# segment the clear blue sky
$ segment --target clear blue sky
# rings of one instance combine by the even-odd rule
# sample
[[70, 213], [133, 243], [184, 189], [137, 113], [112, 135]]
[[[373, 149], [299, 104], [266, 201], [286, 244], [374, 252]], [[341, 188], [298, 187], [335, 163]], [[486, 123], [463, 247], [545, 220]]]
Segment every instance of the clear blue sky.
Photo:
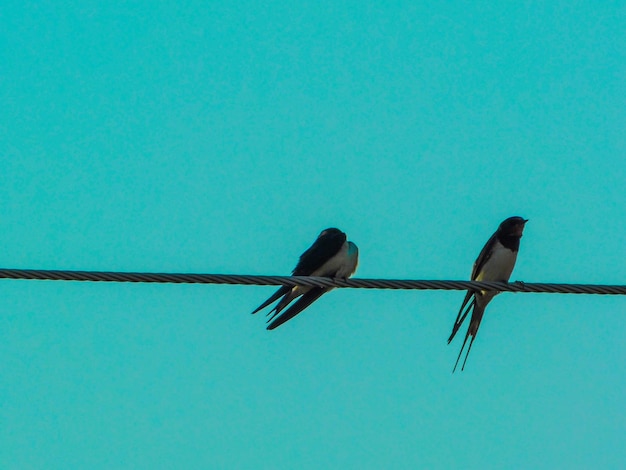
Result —
[[[386, 6], [353, 1], [281, 2], [7, 2], [0, 7], [0, 139], [1, 267], [27, 268], [266, 274], [288, 274], [322, 228], [339, 226], [360, 248], [359, 278], [467, 279], [478, 252], [503, 218], [516, 214], [529, 218], [513, 281], [626, 283], [626, 6], [610, 1], [392, 3]], [[450, 374], [461, 343], [445, 344], [464, 293], [446, 292], [336, 290], [274, 332], [265, 331], [264, 318], [249, 313], [274, 291], [272, 287], [107, 284], [2, 280], [0, 284], [0, 467], [8, 469], [41, 468], [303, 468], [620, 468], [626, 460], [626, 347], [626, 297], [502, 294], [490, 304], [464, 373]]]

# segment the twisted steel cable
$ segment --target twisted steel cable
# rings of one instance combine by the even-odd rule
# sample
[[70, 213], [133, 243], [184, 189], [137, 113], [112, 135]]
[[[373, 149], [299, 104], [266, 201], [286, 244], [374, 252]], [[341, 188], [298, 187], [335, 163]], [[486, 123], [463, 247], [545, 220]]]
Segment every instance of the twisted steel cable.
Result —
[[163, 273], [114, 272], [92, 271], [50, 270], [14, 269], [0, 269], [0, 279], [56, 280], [73, 281], [163, 283], [189, 283], [243, 285], [296, 285], [318, 287], [419, 290], [490, 290], [531, 293], [595, 294], [610, 295], [626, 295], [626, 285], [606, 285], [547, 283], [528, 283], [517, 281], [512, 283], [467, 281], [435, 280], [355, 279], [346, 280], [321, 277], [297, 276], [270, 276], [248, 275], [206, 274]]

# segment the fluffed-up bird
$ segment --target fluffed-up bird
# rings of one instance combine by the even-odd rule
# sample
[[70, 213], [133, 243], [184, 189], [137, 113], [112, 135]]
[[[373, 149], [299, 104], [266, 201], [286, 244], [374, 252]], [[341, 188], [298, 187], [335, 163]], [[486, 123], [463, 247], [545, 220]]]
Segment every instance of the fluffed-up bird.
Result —
[[[356, 271], [358, 260], [358, 247], [352, 242], [348, 241], [345, 233], [336, 228], [328, 228], [321, 232], [312, 246], [301, 255], [292, 275], [297, 276], [314, 276], [347, 279]], [[267, 300], [251, 313], [254, 314], [281, 298], [277, 305], [267, 314], [269, 316], [267, 329], [272, 330], [294, 317], [322, 295], [330, 291], [331, 287], [282, 286]], [[298, 297], [302, 297], [293, 304], [293, 305], [283, 312], [286, 307]]]
[[[516, 216], [505, 219], [483, 248], [473, 266], [471, 280], [491, 282], [508, 282], [515, 264], [524, 228], [528, 220], [521, 217]], [[486, 306], [500, 291], [479, 291], [469, 290], [466, 295], [456, 319], [450, 336], [448, 340], [448, 345], [452, 341], [469, 312], [473, 308], [472, 314], [466, 335], [453, 370], [455, 371], [464, 348], [469, 337], [471, 338], [461, 370], [463, 370], [473, 343], [478, 331]]]

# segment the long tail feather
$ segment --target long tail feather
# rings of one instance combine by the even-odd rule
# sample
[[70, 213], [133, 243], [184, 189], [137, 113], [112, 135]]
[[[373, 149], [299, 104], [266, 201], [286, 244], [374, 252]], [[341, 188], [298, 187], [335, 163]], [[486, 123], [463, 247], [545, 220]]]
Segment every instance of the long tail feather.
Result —
[[302, 288], [296, 287], [294, 288], [290, 288], [289, 292], [280, 300], [274, 309], [274, 314], [272, 318], [278, 314], [289, 305], [292, 301], [298, 297], [303, 294]]
[[474, 340], [476, 336], [472, 334], [472, 338], [469, 344], [464, 361], [462, 365], [461, 371], [463, 371], [468, 357], [473, 344]]
[[[268, 330], [272, 330], [294, 317], [316, 300], [322, 295], [328, 291], [328, 289], [316, 287], [318, 288], [313, 288], [302, 296], [297, 302], [288, 309], [269, 324], [267, 328]], [[272, 317], [269, 321], [270, 321], [274, 318]]]
[[251, 313], [254, 314], [258, 312], [272, 303], [282, 296], [286, 294], [292, 288], [288, 286], [282, 286], [268, 299], [256, 309]]
[[280, 314], [282, 310], [286, 308], [292, 301], [301, 295], [301, 293], [297, 293], [296, 291], [292, 290], [283, 296], [284, 297], [279, 301], [277, 305], [266, 314], [268, 323], [273, 320], [276, 316]]
[[455, 321], [455, 324], [460, 322], [459, 321], [460, 316], [461, 318], [461, 313], [463, 310], [465, 306], [473, 295], [474, 295], [474, 291], [469, 290], [467, 292], [463, 302], [460, 308], [459, 312]]
[[459, 313], [456, 320], [451, 334], [448, 340], [448, 345], [452, 341], [459, 329], [463, 323], [469, 312], [475, 304], [476, 300], [474, 296], [462, 315], [461, 316], [461, 312], [462, 312], [470, 297], [471, 297], [475, 294], [469, 292], [468, 293]]
[[469, 336], [469, 328], [468, 331], [466, 334], [462, 347], [459, 352], [458, 356], [453, 369], [452, 373], [454, 373], [456, 369], [460, 359], [462, 353], [466, 343]]
[[477, 335], [478, 330], [480, 326], [481, 321], [485, 311], [485, 305], [479, 304], [478, 306], [476, 303], [476, 297], [472, 303], [474, 306], [471, 318], [462, 348], [461, 349], [457, 358], [453, 371], [453, 374], [458, 365], [459, 360], [468, 338], [471, 336], [471, 340], [468, 347], [461, 369], [463, 371], [466, 363], [474, 341]]

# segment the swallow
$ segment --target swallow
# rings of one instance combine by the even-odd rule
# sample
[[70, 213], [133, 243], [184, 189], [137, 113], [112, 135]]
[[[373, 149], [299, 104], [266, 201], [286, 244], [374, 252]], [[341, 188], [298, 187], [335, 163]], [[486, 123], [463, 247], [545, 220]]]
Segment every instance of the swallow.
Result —
[[[347, 279], [355, 272], [358, 264], [358, 247], [352, 242], [348, 241], [345, 233], [336, 228], [328, 228], [320, 233], [315, 242], [301, 255], [297, 264], [292, 272], [292, 276], [314, 276]], [[295, 316], [324, 294], [330, 291], [333, 287], [282, 286], [267, 300], [251, 313], [254, 314], [263, 309], [282, 297], [278, 303], [268, 314], [268, 330], [273, 330]], [[301, 298], [281, 314], [284, 309], [294, 300], [301, 296]]]
[[[473, 266], [471, 280], [476, 281], [499, 282], [508, 282], [515, 264], [524, 227], [528, 220], [516, 216], [508, 218], [502, 222], [483, 248]], [[500, 291], [479, 291], [469, 290], [466, 294], [454, 324], [451, 335], [448, 340], [448, 345], [452, 341], [469, 312], [473, 308], [472, 314], [466, 335], [453, 370], [453, 374], [456, 369], [467, 340], [471, 335], [471, 338], [461, 370], [463, 370], [473, 343], [478, 331], [486, 306]]]

